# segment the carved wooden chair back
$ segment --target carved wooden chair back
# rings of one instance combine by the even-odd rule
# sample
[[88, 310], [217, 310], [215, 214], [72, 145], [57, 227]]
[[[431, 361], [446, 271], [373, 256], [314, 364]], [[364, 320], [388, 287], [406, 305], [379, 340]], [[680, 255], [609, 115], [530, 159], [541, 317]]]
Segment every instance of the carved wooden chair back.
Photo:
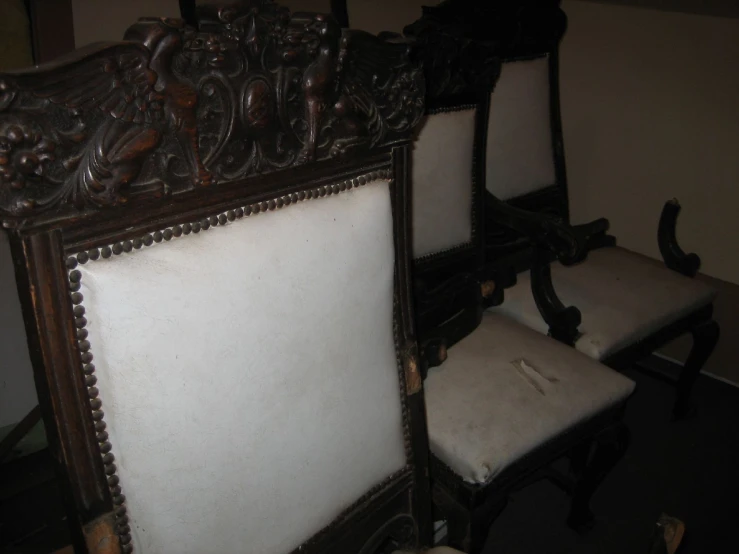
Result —
[[45, 425], [69, 499], [77, 552], [382, 552], [428, 544], [430, 516], [423, 393], [409, 299], [409, 203], [406, 186], [411, 131], [423, 113], [423, 75], [409, 62], [405, 46], [387, 43], [365, 33], [343, 32], [329, 16], [290, 13], [263, 0], [239, 8], [211, 6], [200, 10], [197, 29], [176, 20], [142, 20], [127, 32], [127, 42], [99, 45], [48, 66], [0, 77], [0, 215], [9, 232]]
[[[559, 0], [535, 3], [526, 0], [517, 12], [508, 14], [502, 6], [490, 6], [490, 14], [481, 6], [480, 21], [496, 20], [518, 31], [514, 34], [497, 29], [493, 34], [495, 43], [491, 45], [502, 60], [501, 72], [490, 99], [490, 114], [487, 122], [485, 155], [486, 159], [485, 187], [489, 194], [485, 201], [492, 201], [490, 195], [515, 207], [532, 212], [550, 215], [569, 221], [568, 195], [560, 114], [558, 74], [558, 45], [566, 29], [566, 16], [559, 6]], [[486, 231], [486, 249], [490, 258], [495, 259], [521, 251], [529, 242], [519, 233], [507, 226], [488, 220]]]
[[[475, 328], [480, 319], [480, 285], [483, 256], [483, 227], [484, 157], [480, 155], [485, 145], [485, 128], [488, 112], [488, 93], [499, 72], [497, 59], [488, 58], [484, 66], [471, 67], [470, 60], [483, 59], [478, 45], [432, 26], [412, 25], [405, 29], [406, 36], [413, 41], [413, 54], [423, 67], [426, 79], [426, 114], [417, 132], [411, 160], [412, 189], [414, 278], [420, 338], [427, 357], [434, 358], [433, 348], [450, 346]], [[425, 344], [429, 339], [434, 346]]]

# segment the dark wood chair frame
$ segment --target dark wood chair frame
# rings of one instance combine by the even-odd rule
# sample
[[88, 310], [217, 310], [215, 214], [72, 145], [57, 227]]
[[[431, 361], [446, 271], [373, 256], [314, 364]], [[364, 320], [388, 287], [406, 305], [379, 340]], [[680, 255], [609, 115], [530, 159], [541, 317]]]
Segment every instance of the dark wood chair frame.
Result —
[[[560, 0], [486, 3], [473, 0], [447, 0], [437, 7], [425, 9], [426, 17], [454, 23], [461, 34], [478, 44], [477, 50], [504, 61], [520, 61], [547, 57], [549, 62], [550, 123], [556, 182], [540, 190], [502, 202], [485, 189], [485, 264], [488, 275], [496, 275], [504, 287], [512, 284], [511, 275], [530, 269], [533, 296], [552, 337], [572, 346], [579, 336], [581, 313], [575, 306], [565, 306], [557, 296], [549, 264], [555, 260], [567, 265], [583, 261], [591, 249], [616, 245], [616, 239], [607, 233], [609, 221], [602, 219], [580, 225], [570, 225], [567, 182], [559, 96], [559, 43], [566, 30], [567, 18], [559, 6]], [[720, 334], [719, 326], [712, 316], [714, 306], [708, 305], [601, 360], [605, 365], [620, 370], [636, 366], [676, 385], [676, 397], [673, 416], [680, 419], [690, 413], [690, 393], [699, 373], [714, 349]], [[700, 265], [700, 258], [695, 254], [685, 254], [676, 241], [676, 220], [681, 207], [675, 199], [665, 204], [659, 222], [657, 241], [666, 267], [689, 277], [695, 277]], [[658, 349], [684, 334], [692, 334], [693, 346], [683, 366], [664, 360], [670, 371], [655, 371], [649, 363], [650, 356]], [[484, 68], [487, 61], [478, 58], [477, 63]]]
[[[477, 104], [474, 147], [479, 151], [473, 157], [473, 245], [447, 251], [416, 261], [414, 271], [417, 316], [424, 368], [442, 364], [446, 356], [446, 348], [473, 331], [479, 325], [484, 305], [502, 302], [506, 274], [484, 267], [484, 241], [486, 220], [482, 211], [475, 204], [484, 194], [484, 173], [487, 118], [489, 113], [489, 90], [500, 74], [500, 62], [493, 56], [484, 56], [480, 46], [460, 36], [457, 28], [437, 19], [422, 18], [405, 29], [406, 36], [413, 40], [412, 49], [425, 69], [429, 113]], [[589, 507], [590, 498], [604, 478], [625, 452], [629, 442], [629, 433], [622, 420], [625, 403], [621, 403], [557, 437], [505, 470], [485, 487], [465, 482], [432, 454], [431, 471], [436, 519], [447, 519], [449, 527], [449, 545], [470, 552], [479, 552], [482, 548], [490, 526], [505, 506], [511, 493], [539, 479], [548, 478], [572, 496], [572, 506], [567, 523], [579, 530], [586, 530], [594, 523]], [[564, 456], [570, 461], [568, 474], [555, 470], [551, 465]], [[481, 70], [467, 64], [471, 60], [485, 60], [485, 68]], [[516, 211], [506, 207], [506, 218], [518, 215]], [[440, 284], [435, 288], [428, 287], [423, 278]]]
[[[411, 132], [423, 113], [424, 86], [420, 70], [409, 62], [406, 45], [390, 44], [364, 32], [342, 31], [329, 15], [291, 14], [268, 0], [254, 0], [239, 9], [209, 6], [189, 14], [191, 27], [178, 20], [141, 19], [126, 35], [127, 41], [80, 52], [33, 70], [0, 75], [0, 219], [9, 234], [41, 410], [67, 505], [75, 552], [108, 553], [132, 552], [125, 497], [120, 484], [98, 392], [77, 266], [201, 232], [218, 232], [218, 227], [253, 214], [288, 208], [291, 204], [341, 193], [378, 178], [390, 178], [394, 221], [396, 305], [394, 323], [407, 462], [407, 467], [367, 493], [331, 525], [295, 550], [306, 553], [381, 553], [430, 545], [432, 533], [423, 388], [411, 305], [408, 178]], [[150, 88], [134, 91], [139, 100], [159, 101], [155, 117], [127, 119], [129, 101], [116, 81], [116, 71], [133, 80], [139, 71], [165, 85], [156, 95]], [[230, 173], [230, 150], [243, 143], [254, 147], [255, 156]], [[244, 68], [248, 49], [261, 49], [250, 61], [270, 59], [274, 66]], [[284, 74], [294, 77], [282, 92], [274, 92]], [[243, 93], [220, 96], [208, 84]], [[325, 140], [314, 140], [329, 125], [335, 131]], [[311, 89], [311, 79], [328, 86]], [[340, 55], [344, 69], [335, 72]], [[217, 141], [203, 140], [215, 132]], [[279, 163], [267, 155], [281, 154]], [[358, 108], [369, 101], [367, 113]]]

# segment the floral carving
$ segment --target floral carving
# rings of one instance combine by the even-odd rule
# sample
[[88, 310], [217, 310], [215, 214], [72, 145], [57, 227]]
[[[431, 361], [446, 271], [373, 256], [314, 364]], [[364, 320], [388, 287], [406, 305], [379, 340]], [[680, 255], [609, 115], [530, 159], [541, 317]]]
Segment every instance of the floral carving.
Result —
[[34, 133], [17, 125], [8, 125], [0, 133], [0, 186], [7, 187], [14, 190], [21, 190], [26, 187], [27, 180], [37, 180], [43, 177], [47, 163], [54, 159], [55, 144], [38, 133]]
[[173, 19], [142, 19], [127, 31], [124, 42], [72, 54], [51, 67], [0, 75], [0, 128], [4, 137], [0, 152], [0, 217], [5, 225], [32, 217], [72, 215], [74, 209], [89, 210], [122, 204], [132, 198], [153, 198], [346, 154], [353, 149], [378, 147], [406, 137], [423, 113], [424, 91], [420, 71], [409, 62], [406, 46], [385, 41], [366, 33], [342, 31], [330, 16], [302, 13], [294, 16], [270, 0], [247, 0], [235, 6], [204, 5], [199, 10], [197, 30]]

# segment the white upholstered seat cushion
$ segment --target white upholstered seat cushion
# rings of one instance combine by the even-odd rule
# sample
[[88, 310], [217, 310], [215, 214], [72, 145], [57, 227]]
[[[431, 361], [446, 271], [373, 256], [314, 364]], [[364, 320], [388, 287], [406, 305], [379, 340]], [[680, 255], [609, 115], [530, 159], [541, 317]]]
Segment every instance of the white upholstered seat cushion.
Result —
[[[579, 328], [582, 335], [576, 342], [576, 348], [594, 359], [603, 359], [623, 348], [645, 338], [661, 328], [712, 302], [717, 292], [704, 283], [681, 275], [669, 269], [662, 263], [618, 247], [594, 249], [582, 264], [566, 267], [558, 263], [552, 264], [552, 278], [556, 292], [565, 305], [573, 305], [581, 311], [582, 322]], [[529, 272], [519, 274], [517, 285], [505, 291], [505, 300], [501, 305], [492, 309], [542, 333], [548, 333], [548, 328], [535, 304], [532, 293]]]
[[417, 138], [413, 143], [412, 160], [413, 257], [417, 258], [440, 252], [469, 243], [472, 236], [473, 152], [475, 121], [475, 108], [464, 109], [427, 115], [421, 125]]
[[467, 482], [477, 484], [486, 484], [502, 471], [523, 457], [571, 428], [626, 399], [635, 387], [632, 381], [569, 347], [546, 337], [501, 315], [486, 312], [479, 327], [451, 349], [444, 364], [429, 371], [425, 386], [430, 447], [433, 454]]

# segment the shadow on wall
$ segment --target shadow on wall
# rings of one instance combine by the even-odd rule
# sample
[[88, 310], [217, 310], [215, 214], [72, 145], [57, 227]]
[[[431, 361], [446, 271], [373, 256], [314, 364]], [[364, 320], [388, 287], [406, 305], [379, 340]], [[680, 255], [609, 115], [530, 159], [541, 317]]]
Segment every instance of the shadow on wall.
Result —
[[28, 17], [23, 0], [1, 0], [0, 5], [0, 72], [29, 66], [33, 64], [31, 41]]
[[563, 7], [570, 21], [561, 48], [561, 104], [572, 216], [575, 223], [606, 216], [621, 246], [658, 259], [656, 228], [662, 202], [676, 196], [683, 206], [679, 226], [679, 241], [685, 250], [698, 253], [703, 261], [702, 272], [739, 285], [739, 221], [734, 212], [739, 199], [739, 94], [739, 19], [670, 12], [574, 0], [564, 0]]
[[0, 229], [0, 428], [13, 424], [19, 421], [38, 404], [24, 326], [7, 235]]

